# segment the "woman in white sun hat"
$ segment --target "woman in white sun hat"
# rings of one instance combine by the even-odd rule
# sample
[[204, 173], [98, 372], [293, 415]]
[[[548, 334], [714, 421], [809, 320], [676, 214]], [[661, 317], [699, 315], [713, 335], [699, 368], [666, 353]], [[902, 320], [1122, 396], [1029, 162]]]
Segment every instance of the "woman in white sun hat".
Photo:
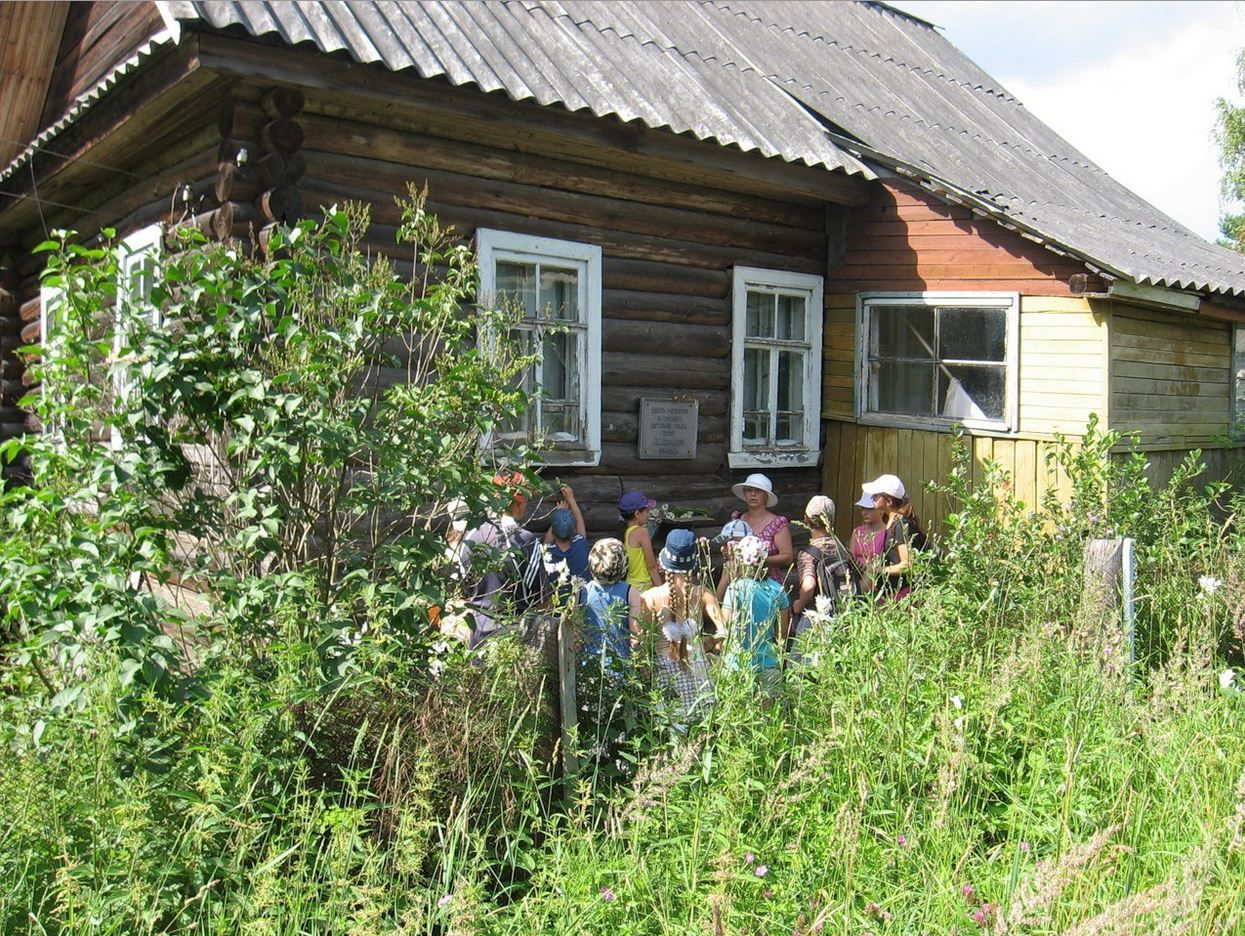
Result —
[[[794, 549], [787, 517], [771, 513], [770, 509], [778, 504], [778, 498], [774, 492], [772, 482], [765, 474], [753, 473], [743, 481], [732, 486], [732, 493], [747, 505], [745, 511], [732, 513], [732, 518], [744, 521], [754, 535], [763, 541], [769, 549], [765, 562], [767, 576], [780, 584], [784, 582], [786, 574], [794, 559]], [[724, 572], [719, 582], [717, 592], [720, 600], [726, 591], [727, 579]]]
[[925, 549], [926, 536], [902, 481], [894, 474], [885, 474], [862, 486], [863, 493], [873, 497], [875, 507], [881, 511], [886, 530], [883, 546], [883, 565], [874, 588], [880, 600], [898, 600], [911, 592], [910, 570], [912, 565], [912, 552]]

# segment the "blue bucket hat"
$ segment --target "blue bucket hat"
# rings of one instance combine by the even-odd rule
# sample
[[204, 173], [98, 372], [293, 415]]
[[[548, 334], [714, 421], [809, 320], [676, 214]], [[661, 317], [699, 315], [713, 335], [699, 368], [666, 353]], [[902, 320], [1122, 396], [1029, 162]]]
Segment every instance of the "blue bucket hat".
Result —
[[569, 539], [574, 535], [576, 527], [575, 519], [571, 510], [567, 508], [559, 508], [552, 514], [551, 525], [554, 536], [560, 539]]
[[697, 565], [696, 538], [694, 533], [687, 529], [675, 529], [668, 534], [665, 544], [658, 557], [658, 563], [665, 571], [685, 574], [694, 571]]

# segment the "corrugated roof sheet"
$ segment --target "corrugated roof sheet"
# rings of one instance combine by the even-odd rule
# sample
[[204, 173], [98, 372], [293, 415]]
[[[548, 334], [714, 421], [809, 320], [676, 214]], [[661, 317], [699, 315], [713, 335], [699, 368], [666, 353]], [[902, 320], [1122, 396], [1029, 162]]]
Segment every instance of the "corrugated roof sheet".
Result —
[[344, 52], [359, 63], [374, 63], [526, 100], [611, 116], [794, 162], [869, 175], [868, 160], [923, 177], [928, 185], [1120, 277], [1157, 285], [1245, 296], [1245, 257], [1206, 242], [1118, 183], [1054, 132], [928, 24], [879, 3], [813, 0], [440, 0], [389, 2], [267, 2], [263, 0], [177, 0], [167, 5], [173, 17], [219, 29], [238, 25], [254, 36], [275, 34], [291, 45], [308, 43], [325, 52]]

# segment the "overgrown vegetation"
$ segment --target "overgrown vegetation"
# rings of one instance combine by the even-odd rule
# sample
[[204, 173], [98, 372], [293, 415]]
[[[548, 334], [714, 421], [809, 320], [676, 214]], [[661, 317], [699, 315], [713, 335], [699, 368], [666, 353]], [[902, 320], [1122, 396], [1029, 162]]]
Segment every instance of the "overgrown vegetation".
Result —
[[[170, 259], [155, 299], [166, 312], [162, 331], [125, 318], [120, 361], [130, 376], [114, 391], [110, 313], [116, 291], [109, 251], [70, 246], [56, 256], [77, 322], [45, 359], [47, 440], [32, 440], [35, 485], [3, 495], [3, 761], [0, 767], [0, 920], [10, 933], [576, 933], [1231, 932], [1245, 929], [1245, 700], [1235, 685], [1245, 631], [1245, 539], [1236, 521], [1245, 499], [1200, 480], [1194, 459], [1161, 491], [1145, 482], [1143, 457], [1107, 457], [1119, 438], [1096, 429], [1059, 456], [1075, 493], [1070, 503], [1017, 504], [996, 464], [975, 483], [963, 458], [943, 485], [957, 508], [910, 604], [855, 608], [821, 630], [771, 708], [761, 706], [749, 672], [721, 673], [711, 714], [685, 735], [673, 734], [643, 698], [627, 722], [633, 769], [586, 771], [562, 801], [539, 669], [519, 640], [495, 639], [483, 657], [468, 657], [428, 627], [428, 607], [444, 603], [440, 533], [429, 520], [440, 501], [461, 494], [482, 510], [491, 492], [475, 439], [519, 402], [503, 375], [522, 360], [485, 358], [458, 312], [474, 293], [469, 258], [440, 238], [416, 201], [408, 206], [416, 270], [432, 273], [413, 288], [354, 252], [361, 218], [339, 213], [287, 236], [272, 263], [198, 244]], [[1118, 614], [1084, 598], [1081, 557], [1087, 537], [1127, 534], [1138, 540], [1137, 662], [1132, 664]], [[409, 374], [379, 371], [417, 360]]]

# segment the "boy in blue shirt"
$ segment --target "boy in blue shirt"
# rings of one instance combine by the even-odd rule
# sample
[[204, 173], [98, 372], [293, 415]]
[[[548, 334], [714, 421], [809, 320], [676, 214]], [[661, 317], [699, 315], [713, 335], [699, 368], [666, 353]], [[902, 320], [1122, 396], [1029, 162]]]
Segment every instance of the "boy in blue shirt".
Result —
[[[569, 485], [563, 485], [560, 490], [561, 500], [551, 519], [551, 524], [545, 535], [545, 539], [551, 578], [556, 583], [555, 590], [559, 596], [573, 596], [577, 594], [579, 585], [591, 578], [588, 561], [589, 553], [584, 520], [573, 491]], [[569, 577], [580, 579], [572, 586], [569, 582]], [[559, 564], [565, 562], [565, 578]]]

